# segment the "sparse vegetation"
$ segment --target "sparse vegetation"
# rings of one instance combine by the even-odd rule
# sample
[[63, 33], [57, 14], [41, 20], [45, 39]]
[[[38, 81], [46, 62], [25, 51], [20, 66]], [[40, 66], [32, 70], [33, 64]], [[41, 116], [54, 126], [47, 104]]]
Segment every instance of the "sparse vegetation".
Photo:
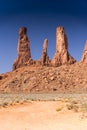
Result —
[[87, 103], [83, 103], [85, 104], [82, 104], [81, 109], [82, 112], [87, 112]]
[[67, 104], [66, 106], [68, 110], [72, 110], [73, 108], [73, 104]]
[[74, 104], [78, 104], [78, 101], [74, 100], [72, 100], [71, 103]]
[[6, 107], [8, 104], [8, 102], [4, 102], [2, 105], [2, 107]]
[[60, 101], [65, 102], [70, 102], [71, 100], [71, 98], [64, 98]]
[[12, 106], [14, 104], [11, 102], [8, 104]]
[[81, 97], [77, 95], [72, 96], [74, 95], [73, 94], [69, 95], [69, 94], [62, 95], [64, 94], [47, 94], [49, 95], [43, 94], [43, 96], [40, 94], [35, 94], [37, 95], [33, 94], [2, 94], [4, 95], [0, 95], [1, 96], [0, 99], [0, 106], [6, 108], [4, 107], [11, 106], [18, 104], [22, 104], [26, 103], [30, 102], [29, 103], [33, 101], [40, 101], [38, 100], [43, 101], [49, 100], [54, 101], [58, 101], [63, 103], [63, 105], [59, 106], [58, 107], [56, 110], [58, 112], [64, 110], [71, 110], [75, 112], [82, 112], [83, 115], [83, 112], [86, 116], [87, 110], [87, 99], [86, 95], [84, 96], [83, 94], [83, 97]]
[[67, 104], [66, 106], [68, 110], [74, 110], [74, 112], [78, 112], [79, 110], [79, 106], [76, 105], [71, 103], [72, 104]]
[[64, 107], [60, 107], [56, 109], [57, 112], [61, 111], [63, 108]]

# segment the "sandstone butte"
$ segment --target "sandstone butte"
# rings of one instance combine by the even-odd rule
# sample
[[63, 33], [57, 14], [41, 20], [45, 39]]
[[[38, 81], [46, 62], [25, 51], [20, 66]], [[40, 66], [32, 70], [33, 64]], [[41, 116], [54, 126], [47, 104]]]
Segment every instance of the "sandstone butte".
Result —
[[27, 29], [26, 27], [22, 27], [19, 31], [19, 35], [17, 51], [18, 51], [18, 56], [14, 62], [13, 65], [13, 71], [3, 74], [0, 75], [0, 92], [4, 92], [8, 93], [13, 92], [17, 92], [40, 93], [52, 92], [65, 93], [67, 92], [72, 93], [70, 92], [77, 93], [87, 93], [87, 41], [82, 55], [82, 58], [80, 62], [76, 62], [76, 60], [69, 54], [68, 49], [68, 40], [64, 30], [64, 27], [57, 27], [56, 30], [56, 51], [52, 59], [53, 60], [50, 60], [47, 52], [48, 40], [49, 39], [44, 39], [42, 53], [40, 59], [36, 60], [37, 61], [33, 60], [31, 56], [30, 43], [29, 39], [27, 35]]

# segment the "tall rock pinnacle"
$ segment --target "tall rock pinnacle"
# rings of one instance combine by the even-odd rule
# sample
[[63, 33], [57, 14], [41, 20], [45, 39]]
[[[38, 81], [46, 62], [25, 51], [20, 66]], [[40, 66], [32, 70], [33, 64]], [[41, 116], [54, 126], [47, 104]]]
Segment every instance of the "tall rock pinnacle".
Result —
[[57, 27], [56, 30], [56, 52], [52, 60], [52, 65], [55, 66], [59, 66], [63, 64], [71, 64], [75, 62], [76, 62], [74, 58], [69, 54], [68, 49], [68, 44], [67, 37], [64, 30], [64, 27]]
[[81, 62], [82, 61], [83, 62], [87, 62], [87, 40], [86, 42], [82, 56]]
[[14, 70], [20, 67], [25, 66], [23, 65], [31, 59], [30, 46], [30, 41], [28, 39], [27, 32], [27, 28], [25, 27], [21, 27], [19, 30], [19, 35], [18, 46], [17, 50], [18, 52], [18, 56], [14, 63], [13, 64], [13, 70]]
[[40, 61], [41, 59], [41, 64], [44, 65], [48, 65], [49, 63], [49, 58], [47, 52], [48, 41], [49, 40], [45, 39], [43, 45], [43, 50], [42, 55]]

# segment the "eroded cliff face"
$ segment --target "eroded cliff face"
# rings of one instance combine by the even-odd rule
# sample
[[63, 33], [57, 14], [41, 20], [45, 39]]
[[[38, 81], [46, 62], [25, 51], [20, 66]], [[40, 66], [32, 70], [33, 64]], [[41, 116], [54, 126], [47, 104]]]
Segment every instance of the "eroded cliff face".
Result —
[[82, 61], [83, 62], [87, 62], [87, 41], [86, 41], [84, 49], [82, 56], [81, 62]]
[[19, 33], [18, 46], [17, 50], [18, 52], [18, 56], [16, 60], [14, 61], [13, 66], [13, 70], [14, 70], [23, 66], [27, 63], [26, 62], [30, 61], [31, 62], [32, 61], [31, 57], [30, 46], [30, 42], [27, 35], [27, 28], [26, 27], [22, 27], [21, 29], [20, 27]]
[[56, 51], [54, 56], [52, 60], [52, 65], [55, 66], [59, 66], [65, 64], [71, 64], [77, 61], [69, 54], [68, 49], [68, 42], [67, 37], [64, 30], [64, 27], [57, 27], [56, 30]]

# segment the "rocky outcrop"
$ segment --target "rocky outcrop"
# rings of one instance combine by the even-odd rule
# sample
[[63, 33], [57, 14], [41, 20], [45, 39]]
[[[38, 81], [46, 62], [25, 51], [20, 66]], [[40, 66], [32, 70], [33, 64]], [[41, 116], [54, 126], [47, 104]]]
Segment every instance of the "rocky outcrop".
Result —
[[44, 40], [43, 47], [42, 55], [40, 59], [38, 60], [32, 60], [31, 56], [30, 47], [30, 42], [27, 35], [27, 28], [25, 27], [21, 27], [19, 31], [19, 35], [18, 46], [17, 50], [18, 52], [18, 56], [16, 60], [14, 61], [13, 66], [13, 70], [14, 70], [23, 66], [39, 66], [37, 67], [42, 66], [59, 66], [65, 64], [71, 64], [77, 61], [69, 54], [68, 49], [68, 42], [67, 37], [64, 30], [64, 27], [57, 27], [56, 32], [56, 52], [52, 60], [49, 60], [49, 57], [47, 53], [48, 40], [46, 39]]
[[82, 61], [83, 62], [87, 62], [87, 40], [86, 42], [82, 56], [81, 62]]
[[50, 62], [47, 52], [48, 41], [49, 40], [45, 39], [43, 44], [43, 48], [42, 55], [40, 61], [41, 61], [41, 65], [49, 65]]
[[28, 93], [47, 93], [55, 91], [58, 93], [68, 93], [66, 92], [73, 93], [71, 92], [78, 93], [87, 93], [87, 64], [81, 62], [77, 63], [79, 62], [76, 63], [72, 65], [63, 65], [59, 67], [42, 67], [44, 66], [36, 67], [27, 66], [25, 67], [21, 67], [21, 68], [14, 71], [12, 71], [8, 73], [0, 75], [1, 76], [0, 83], [0, 92], [5, 93], [23, 93], [21, 92]]
[[27, 35], [27, 28], [25, 27], [21, 27], [19, 31], [19, 35], [18, 46], [17, 50], [18, 52], [18, 56], [16, 60], [14, 61], [13, 66], [13, 70], [14, 70], [27, 64], [26, 63], [26, 62], [30, 62], [31, 63], [32, 62], [30, 48], [30, 42]]
[[64, 27], [57, 27], [56, 30], [56, 52], [52, 60], [52, 65], [55, 66], [59, 66], [63, 64], [71, 64], [77, 61], [69, 54], [68, 49], [68, 42], [67, 37], [64, 30]]

